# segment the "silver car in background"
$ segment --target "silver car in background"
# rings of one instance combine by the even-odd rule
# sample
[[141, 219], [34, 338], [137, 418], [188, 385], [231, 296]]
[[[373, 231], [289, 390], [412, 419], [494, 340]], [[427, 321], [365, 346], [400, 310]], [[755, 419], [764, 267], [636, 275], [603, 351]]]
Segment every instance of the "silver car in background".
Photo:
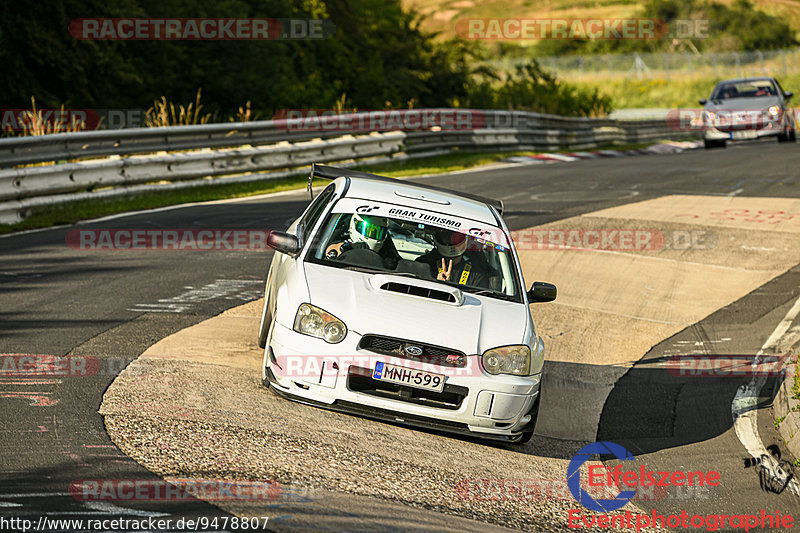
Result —
[[776, 79], [768, 76], [725, 80], [717, 84], [708, 100], [702, 98], [699, 103], [704, 106], [702, 115], [704, 143], [705, 148], [724, 147], [728, 140], [756, 139], [769, 136], [776, 136], [779, 142], [795, 141], [795, 111], [789, 106], [793, 92], [784, 91]]

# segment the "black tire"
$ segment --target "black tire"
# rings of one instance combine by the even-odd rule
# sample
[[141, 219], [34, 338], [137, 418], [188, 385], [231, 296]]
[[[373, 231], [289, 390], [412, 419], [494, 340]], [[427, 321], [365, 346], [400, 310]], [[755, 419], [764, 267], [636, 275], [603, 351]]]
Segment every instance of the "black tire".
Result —
[[792, 142], [796, 142], [796, 132], [793, 128], [789, 133], [789, 141]]
[[514, 440], [512, 443], [516, 445], [520, 445], [528, 443], [531, 439], [535, 431], [535, 428], [538, 417], [541, 393], [541, 390], [533, 406], [529, 412], [531, 419], [522, 432], [518, 440]]
[[266, 344], [270, 329], [272, 325], [273, 317], [273, 313], [271, 307], [271, 300], [269, 296], [265, 300], [264, 307], [258, 338], [258, 346], [261, 348], [266, 348]]
[[786, 133], [782, 133], [777, 135], [777, 139], [779, 143], [783, 143], [788, 141], [789, 139], [789, 134]]
[[273, 310], [270, 305], [271, 295], [271, 291], [268, 293], [271, 279], [271, 267], [267, 274], [265, 282], [265, 292], [264, 309], [262, 313], [262, 318], [260, 326], [257, 345], [261, 348], [265, 348], [268, 335], [273, 317]]
[[[262, 374], [262, 385], [267, 389], [271, 388], [272, 383], [270, 378], [272, 377], [274, 380], [274, 375], [269, 367], [265, 365]], [[270, 348], [268, 348], [270, 351], [270, 359], [274, 361], [274, 358]]]
[[708, 140], [704, 139], [704, 145], [705, 149], [721, 148], [725, 148], [726, 144], [726, 140]]

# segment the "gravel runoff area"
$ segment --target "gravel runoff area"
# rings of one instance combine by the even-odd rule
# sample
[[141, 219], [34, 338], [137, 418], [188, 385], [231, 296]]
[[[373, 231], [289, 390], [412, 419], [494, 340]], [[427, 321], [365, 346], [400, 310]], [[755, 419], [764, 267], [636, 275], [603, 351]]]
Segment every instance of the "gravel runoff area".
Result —
[[[448, 527], [452, 529], [487, 531], [488, 525], [536, 531], [568, 531], [568, 510], [577, 509], [586, 516], [592, 515], [576, 503], [565, 486], [567, 465], [573, 454], [594, 437], [604, 396], [614, 385], [601, 379], [612, 370], [620, 375], [653, 345], [779, 275], [798, 262], [800, 228], [786, 223], [764, 227], [736, 214], [756, 210], [796, 212], [794, 199], [680, 196], [638, 202], [546, 225], [547, 229], [657, 228], [664, 237], [696, 231], [716, 237], [712, 246], [698, 247], [659, 246], [651, 251], [560, 249], [540, 250], [529, 246], [519, 254], [528, 279], [549, 280], [563, 288], [556, 303], [532, 308], [538, 328], [549, 343], [549, 360], [582, 364], [594, 389], [585, 397], [575, 388], [578, 399], [544, 395], [539, 429], [545, 434], [583, 440], [561, 440], [538, 435], [523, 447], [489, 445], [325, 411], [280, 399], [260, 384], [261, 351], [255, 344], [262, 302], [251, 302], [161, 340], [123, 371], [107, 391], [101, 409], [111, 438], [128, 455], [164, 478], [276, 481], [285, 489], [275, 502], [236, 500], [211, 502], [238, 515], [288, 514], [280, 530], [302, 529], [322, 513], [333, 530], [445, 530], [437, 512], [473, 520]], [[369, 522], [382, 516], [377, 502], [384, 502], [393, 521]], [[632, 503], [620, 511], [638, 512]], [[621, 275], [627, 288], [621, 298]]]
[[[122, 372], [106, 392], [101, 408], [109, 435], [122, 451], [167, 481], [186, 478], [227, 480], [276, 481], [285, 488], [275, 501], [241, 499], [210, 502], [240, 516], [289, 515], [293, 518], [273, 523], [277, 530], [308, 530], [324, 513], [330, 520], [343, 519], [333, 530], [488, 531], [510, 528], [533, 531], [572, 531], [567, 522], [569, 509], [580, 509], [586, 516], [593, 514], [575, 503], [565, 484], [568, 459], [586, 443], [537, 437], [522, 447], [493, 445], [420, 431], [314, 408], [281, 399], [260, 384], [261, 350], [254, 345], [262, 300], [240, 306], [158, 342]], [[380, 510], [368, 511], [382, 502], [404, 503], [400, 520], [378, 527]], [[366, 519], [362, 530], [348, 515], [349, 510]], [[450, 515], [444, 528], [441, 516], [429, 511]], [[522, 482], [522, 491], [513, 489], [515, 480]], [[623, 511], [636, 512], [630, 503]], [[488, 480], [501, 480], [488, 486]]]

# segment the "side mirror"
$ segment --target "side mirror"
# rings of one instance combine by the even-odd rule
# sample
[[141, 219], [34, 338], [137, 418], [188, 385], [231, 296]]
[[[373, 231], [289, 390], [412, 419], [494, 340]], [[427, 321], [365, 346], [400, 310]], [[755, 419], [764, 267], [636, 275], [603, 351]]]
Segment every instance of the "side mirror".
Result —
[[277, 251], [291, 255], [295, 255], [300, 249], [298, 237], [289, 233], [275, 231], [271, 231], [267, 238], [267, 245], [273, 248]]
[[530, 303], [547, 302], [555, 300], [557, 295], [557, 290], [556, 286], [550, 283], [540, 282], [534, 282], [531, 288], [527, 293], [528, 297]]
[[793, 96], [793, 92], [791, 91], [787, 91], [785, 92], [784, 93], [784, 97], [787, 98], [787, 99], [792, 97]]
[[707, 103], [707, 99], [703, 98], [699, 100], [700, 105], [705, 105]]

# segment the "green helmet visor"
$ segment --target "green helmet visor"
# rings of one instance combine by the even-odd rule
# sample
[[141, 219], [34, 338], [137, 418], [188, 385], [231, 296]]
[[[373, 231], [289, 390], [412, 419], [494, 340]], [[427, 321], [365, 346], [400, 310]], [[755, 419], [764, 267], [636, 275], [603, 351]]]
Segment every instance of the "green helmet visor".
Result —
[[355, 220], [355, 228], [362, 236], [379, 241], [381, 241], [386, 237], [387, 227], [373, 223], [365, 219]]

